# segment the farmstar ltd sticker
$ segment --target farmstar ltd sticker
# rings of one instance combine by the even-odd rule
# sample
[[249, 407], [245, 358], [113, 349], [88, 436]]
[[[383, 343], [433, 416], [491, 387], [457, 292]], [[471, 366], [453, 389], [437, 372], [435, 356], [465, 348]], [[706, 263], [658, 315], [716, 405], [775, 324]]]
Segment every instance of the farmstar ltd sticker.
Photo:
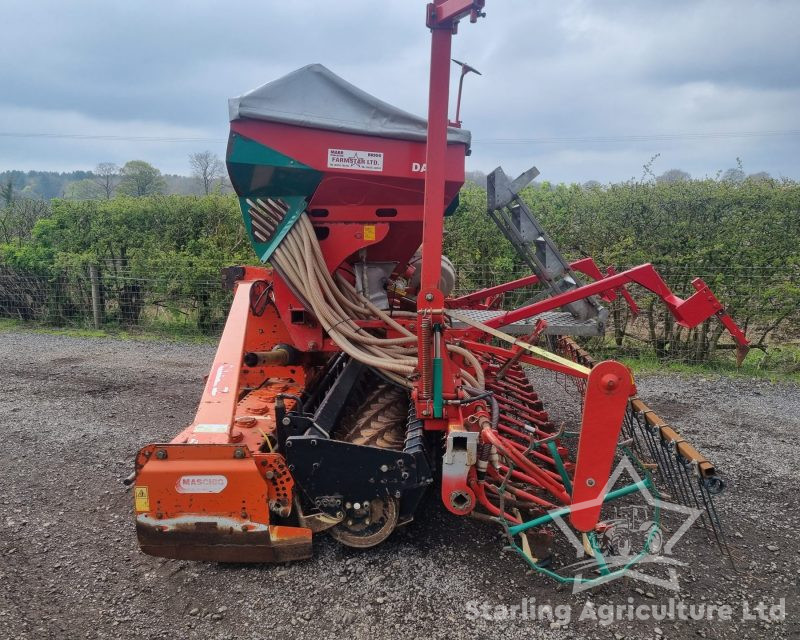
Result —
[[[564, 568], [574, 571], [573, 593], [578, 593], [624, 576], [675, 591], [680, 589], [676, 567], [688, 565], [672, 556], [674, 547], [701, 514], [701, 510], [665, 501], [653, 495], [645, 484], [640, 492], [648, 506], [654, 510], [668, 511], [684, 515], [686, 519], [667, 541], [663, 542], [664, 531], [658, 522], [646, 521], [639, 525], [638, 530], [648, 542], [648, 548], [632, 552], [623, 545], [614, 545], [605, 553], [601, 550], [593, 550], [595, 557], [589, 554], [583, 542], [561, 516], [556, 516], [553, 521], [561, 530], [574, 547], [578, 561]], [[643, 481], [628, 457], [623, 457], [612, 473], [602, 495], [612, 489], [624, 472], [636, 483]], [[647, 564], [665, 566], [667, 570], [667, 578], [647, 574], [636, 568]], [[585, 576], [583, 571], [594, 571], [598, 565], [598, 560], [602, 560], [610, 571], [607, 575]], [[627, 529], [626, 523], [618, 523], [607, 532], [613, 536], [615, 528]], [[626, 570], [622, 571], [635, 557], [638, 561]], [[632, 527], [636, 533], [637, 527]]]

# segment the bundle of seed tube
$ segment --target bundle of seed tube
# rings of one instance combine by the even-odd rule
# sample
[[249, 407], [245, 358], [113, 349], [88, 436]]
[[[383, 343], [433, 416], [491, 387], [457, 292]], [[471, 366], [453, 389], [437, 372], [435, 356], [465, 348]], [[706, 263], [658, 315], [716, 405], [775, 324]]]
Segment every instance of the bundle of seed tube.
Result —
[[[314, 228], [304, 212], [288, 232], [270, 259], [276, 269], [320, 323], [326, 332], [339, 348], [353, 358], [380, 371], [388, 379], [407, 388], [414, 387], [412, 380], [417, 370], [417, 336], [394, 318], [417, 315], [410, 312], [395, 312], [393, 317], [373, 304], [339, 273], [334, 278], [328, 271]], [[484, 389], [484, 375], [479, 362], [471, 353], [455, 345], [447, 345], [448, 350], [462, 357], [465, 363], [472, 371], [460, 370], [465, 383], [477, 389]], [[401, 336], [392, 338], [380, 337], [359, 326], [357, 320], [380, 320]], [[259, 212], [263, 204], [257, 201], [248, 203]]]

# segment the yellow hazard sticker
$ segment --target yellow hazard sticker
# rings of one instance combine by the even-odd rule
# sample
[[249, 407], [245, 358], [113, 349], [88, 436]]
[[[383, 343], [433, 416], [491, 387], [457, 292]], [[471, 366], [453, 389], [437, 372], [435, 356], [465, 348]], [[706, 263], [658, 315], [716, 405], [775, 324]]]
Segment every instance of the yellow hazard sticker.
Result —
[[376, 238], [376, 229], [375, 225], [363, 225], [363, 236], [364, 240], [370, 241], [374, 241]]
[[135, 510], [138, 512], [150, 511], [148, 486], [139, 486], [134, 489], [135, 505]]

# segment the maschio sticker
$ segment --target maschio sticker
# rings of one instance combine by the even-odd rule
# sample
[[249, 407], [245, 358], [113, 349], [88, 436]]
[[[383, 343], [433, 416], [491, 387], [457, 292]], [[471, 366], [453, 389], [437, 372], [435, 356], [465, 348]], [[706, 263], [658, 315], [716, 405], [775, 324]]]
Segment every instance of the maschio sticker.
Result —
[[179, 493], [220, 493], [227, 485], [227, 478], [223, 475], [184, 475], [177, 480], [175, 489]]

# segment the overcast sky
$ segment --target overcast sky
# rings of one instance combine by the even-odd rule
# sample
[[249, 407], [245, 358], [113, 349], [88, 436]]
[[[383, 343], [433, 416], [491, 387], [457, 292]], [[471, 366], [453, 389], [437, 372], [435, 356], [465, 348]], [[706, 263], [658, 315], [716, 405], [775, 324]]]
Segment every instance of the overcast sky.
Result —
[[[550, 181], [615, 181], [641, 175], [643, 163], [659, 152], [655, 173], [678, 167], [696, 176], [712, 176], [742, 160], [745, 170], [800, 179], [800, 1], [589, 1], [487, 0], [487, 17], [476, 24], [463, 23], [454, 41], [453, 56], [472, 64], [484, 74], [467, 78], [461, 117], [475, 140], [467, 168], [487, 171], [502, 163], [510, 174], [535, 163]], [[0, 21], [0, 169], [88, 170], [103, 161], [147, 160], [168, 173], [189, 174], [187, 154], [208, 148], [223, 156], [227, 129], [227, 100], [308, 63], [319, 62], [375, 96], [422, 116], [426, 111], [429, 34], [424, 25], [424, 0], [263, 0], [241, 1], [3, 0]], [[148, 141], [10, 137], [22, 133], [206, 139], [211, 141]]]

